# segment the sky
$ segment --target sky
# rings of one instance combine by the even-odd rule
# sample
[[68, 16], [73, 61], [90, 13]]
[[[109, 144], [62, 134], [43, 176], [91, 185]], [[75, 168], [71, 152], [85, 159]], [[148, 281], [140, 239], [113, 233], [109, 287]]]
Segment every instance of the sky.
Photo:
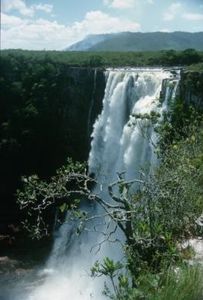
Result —
[[16, 49], [51, 50], [62, 50], [91, 34], [111, 33], [128, 31], [135, 32], [144, 32], [163, 31], [167, 32], [176, 31], [185, 31], [194, 32], [203, 31], [203, 0], [104, 0], [1, 0], [1, 48], [6, 49], [11, 48]]

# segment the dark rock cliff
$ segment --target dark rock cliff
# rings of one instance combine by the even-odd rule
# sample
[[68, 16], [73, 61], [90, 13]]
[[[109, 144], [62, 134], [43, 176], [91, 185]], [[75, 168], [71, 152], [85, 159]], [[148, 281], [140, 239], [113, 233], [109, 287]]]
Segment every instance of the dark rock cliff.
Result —
[[202, 111], [203, 111], [203, 72], [186, 71], [182, 71], [181, 73], [180, 88], [180, 96], [187, 105], [192, 105], [198, 109]]
[[56, 172], [54, 171], [66, 162], [67, 157], [82, 161], [87, 160], [90, 146], [90, 135], [94, 121], [101, 110], [102, 103], [105, 87], [105, 78], [103, 70], [99, 69], [83, 68], [75, 68], [62, 64], [55, 64], [51, 62], [47, 62], [31, 64], [27, 61], [20, 62], [9, 60], [1, 62], [1, 67], [0, 82], [2, 93], [0, 104], [1, 115], [0, 122], [0, 227], [5, 227], [5, 224], [15, 223], [19, 218], [19, 210], [16, 204], [15, 193], [16, 189], [20, 187], [21, 183], [21, 175], [37, 174], [42, 178], [47, 179]]

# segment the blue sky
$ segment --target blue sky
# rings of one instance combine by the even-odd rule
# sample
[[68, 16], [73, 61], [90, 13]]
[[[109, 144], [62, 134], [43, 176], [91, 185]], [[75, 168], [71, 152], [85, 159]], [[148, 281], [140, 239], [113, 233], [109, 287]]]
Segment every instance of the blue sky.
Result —
[[156, 31], [191, 31], [189, 32], [203, 31], [203, 0], [105, 0], [1, 0], [1, 48], [13, 48], [32, 49], [39, 50], [43, 49], [52, 50], [60, 50], [82, 39], [89, 34], [95, 34], [128, 31], [139, 31], [143, 32]]

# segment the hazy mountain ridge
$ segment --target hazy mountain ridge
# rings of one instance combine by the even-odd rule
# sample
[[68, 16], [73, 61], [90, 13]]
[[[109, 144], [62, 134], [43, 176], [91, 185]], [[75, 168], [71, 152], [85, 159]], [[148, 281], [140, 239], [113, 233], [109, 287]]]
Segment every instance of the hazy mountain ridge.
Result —
[[147, 33], [135, 32], [123, 32], [121, 33], [110, 34], [90, 35], [83, 40], [70, 46], [70, 47], [65, 50], [72, 51], [153, 51], [174, 49], [175, 50], [184, 50], [188, 48], [193, 48], [197, 50], [203, 50], [203, 32], [197, 32], [193, 33], [187, 32], [151, 32]]
[[96, 35], [92, 34], [94, 35], [89, 35], [87, 36], [82, 40], [76, 43], [75, 43], [69, 47], [64, 50], [73, 51], [88, 51], [88, 49], [95, 46], [95, 45], [100, 43], [104, 41], [105, 40], [107, 40], [112, 37], [112, 34], [102, 34]]

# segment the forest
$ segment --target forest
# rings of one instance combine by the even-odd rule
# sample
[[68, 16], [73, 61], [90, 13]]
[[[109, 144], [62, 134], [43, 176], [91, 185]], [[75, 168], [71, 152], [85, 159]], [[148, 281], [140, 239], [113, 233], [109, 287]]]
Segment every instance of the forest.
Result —
[[16, 50], [3, 50], [1, 53], [2, 60], [8, 60], [13, 61], [14, 65], [16, 60], [25, 64], [29, 62], [32, 63], [42, 62], [63, 63], [70, 66], [85, 67], [123, 67], [131, 66], [129, 67], [150, 66], [185, 66], [193, 64], [201, 63], [203, 60], [203, 52], [191, 48], [182, 51], [170, 50], [139, 52], [109, 52], [111, 51], [103, 52], [93, 52], [61, 51], [42, 51]]

